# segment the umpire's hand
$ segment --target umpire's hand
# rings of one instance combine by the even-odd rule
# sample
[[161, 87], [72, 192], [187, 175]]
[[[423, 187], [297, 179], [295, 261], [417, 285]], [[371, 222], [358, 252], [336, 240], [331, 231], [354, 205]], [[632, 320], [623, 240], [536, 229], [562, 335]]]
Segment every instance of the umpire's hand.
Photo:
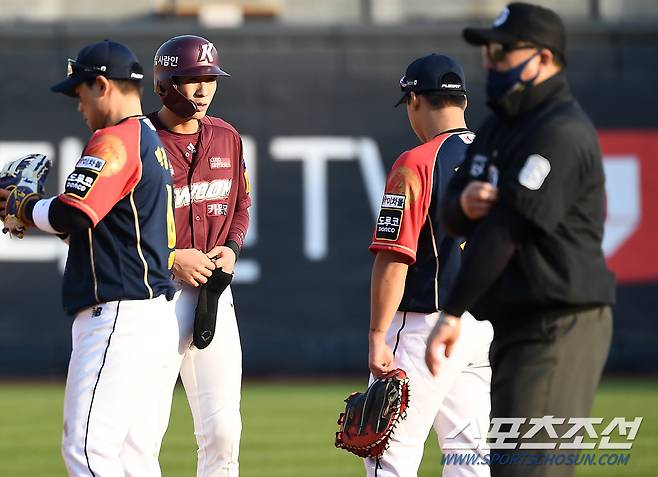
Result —
[[477, 220], [487, 215], [491, 207], [498, 200], [498, 188], [489, 182], [475, 181], [471, 181], [462, 192], [460, 199], [460, 205], [465, 215], [472, 220]]
[[461, 320], [457, 317], [445, 314], [441, 312], [440, 317], [427, 340], [425, 359], [427, 365], [431, 373], [436, 376], [440, 367], [441, 351], [441, 345], [446, 345], [443, 353], [446, 357], [450, 357], [454, 345], [459, 337], [460, 333]]

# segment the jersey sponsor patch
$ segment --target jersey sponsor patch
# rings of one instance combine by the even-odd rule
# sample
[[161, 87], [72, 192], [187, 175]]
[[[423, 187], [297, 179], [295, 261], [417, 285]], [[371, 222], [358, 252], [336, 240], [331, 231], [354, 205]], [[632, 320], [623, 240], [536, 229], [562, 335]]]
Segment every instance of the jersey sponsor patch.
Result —
[[99, 176], [98, 172], [85, 169], [77, 169], [69, 175], [65, 184], [65, 194], [84, 200], [92, 189]]
[[209, 164], [211, 169], [224, 169], [231, 168], [231, 162], [230, 158], [215, 157], [211, 157], [209, 160]]
[[537, 153], [529, 156], [519, 174], [519, 183], [530, 190], [538, 190], [542, 185], [551, 170], [550, 162], [545, 158]]
[[385, 193], [383, 197], [381, 206], [382, 208], [399, 209], [404, 210], [406, 199], [405, 195]]
[[404, 210], [396, 209], [382, 208], [379, 215], [376, 226], [375, 238], [379, 240], [397, 241], [400, 233]]
[[207, 211], [207, 216], [223, 216], [227, 215], [228, 205], [220, 203], [206, 203]]
[[97, 172], [101, 172], [106, 163], [106, 161], [100, 158], [85, 155], [79, 159], [75, 166], [77, 168], [89, 169]]
[[200, 202], [227, 199], [230, 193], [232, 184], [232, 179], [218, 179], [208, 182], [193, 183], [191, 187], [187, 186], [174, 189], [175, 201], [175, 208], [189, 206], [191, 202]]
[[473, 141], [475, 137], [475, 134], [471, 133], [462, 133], [464, 134], [459, 134], [459, 136], [464, 143], [467, 144], [471, 144]]

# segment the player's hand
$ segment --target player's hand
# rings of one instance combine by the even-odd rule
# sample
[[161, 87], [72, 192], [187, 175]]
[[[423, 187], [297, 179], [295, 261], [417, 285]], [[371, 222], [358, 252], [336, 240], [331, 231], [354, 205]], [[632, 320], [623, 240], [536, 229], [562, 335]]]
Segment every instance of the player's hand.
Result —
[[460, 199], [460, 204], [465, 215], [472, 220], [477, 220], [487, 215], [491, 207], [498, 200], [498, 188], [489, 182], [475, 181], [471, 181], [462, 192]]
[[426, 363], [432, 375], [436, 376], [440, 367], [440, 362], [442, 358], [442, 354], [446, 357], [450, 357], [454, 345], [460, 334], [461, 320], [457, 317], [441, 313], [440, 317], [428, 338], [425, 356]]
[[224, 246], [216, 246], [207, 253], [207, 257], [213, 261], [216, 268], [221, 268], [224, 272], [229, 273], [233, 273], [233, 272], [237, 258], [235, 252], [231, 248]]
[[381, 377], [386, 373], [395, 369], [395, 362], [393, 353], [391, 349], [385, 342], [385, 333], [381, 332], [371, 332], [369, 338], [369, 368], [372, 374], [376, 377]]
[[204, 253], [199, 250], [193, 249], [177, 249], [175, 255], [173, 269], [173, 273], [176, 278], [189, 285], [197, 287], [201, 284], [205, 284], [215, 268], [215, 264]]
[[7, 197], [8, 197], [10, 193], [6, 190], [4, 189], [0, 189], [0, 220], [4, 221], [4, 220], [6, 216], [6, 211]]

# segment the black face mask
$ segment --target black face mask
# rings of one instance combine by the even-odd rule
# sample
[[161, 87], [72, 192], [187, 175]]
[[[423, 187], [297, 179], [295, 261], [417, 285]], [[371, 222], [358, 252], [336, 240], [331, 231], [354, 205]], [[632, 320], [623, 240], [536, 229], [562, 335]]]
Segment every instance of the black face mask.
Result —
[[504, 71], [489, 70], [487, 78], [486, 87], [487, 94], [489, 101], [496, 101], [500, 99], [513, 89], [524, 88], [530, 87], [538, 75], [531, 79], [526, 81], [521, 80], [521, 74], [528, 63], [539, 54], [539, 51], [525, 61], [510, 70]]
[[538, 76], [539, 72], [532, 78], [525, 81], [521, 79], [521, 74], [528, 63], [540, 53], [538, 52], [517, 66], [507, 71], [501, 71], [489, 70], [487, 78], [486, 88], [489, 105], [495, 110], [501, 110], [508, 116], [514, 117], [517, 114], [527, 90], [533, 87], [533, 83]]

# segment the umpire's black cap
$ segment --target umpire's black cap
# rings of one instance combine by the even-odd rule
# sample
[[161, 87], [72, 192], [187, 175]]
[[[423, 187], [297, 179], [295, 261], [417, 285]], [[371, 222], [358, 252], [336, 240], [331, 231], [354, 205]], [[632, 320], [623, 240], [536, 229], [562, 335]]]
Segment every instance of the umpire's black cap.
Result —
[[462, 67], [454, 60], [448, 56], [432, 53], [432, 54], [416, 59], [407, 67], [405, 75], [400, 80], [400, 87], [404, 94], [400, 100], [396, 103], [396, 107], [405, 101], [410, 92], [422, 94], [431, 92], [450, 95], [466, 95], [465, 82], [465, 76]]
[[67, 79], [52, 86], [51, 91], [74, 97], [76, 87], [88, 79], [101, 75], [111, 79], [125, 79], [139, 81], [143, 79], [143, 69], [134, 53], [126, 46], [120, 43], [108, 40], [104, 40], [83, 47], [79, 52], [75, 60], [68, 58], [67, 69]]
[[538, 46], [549, 49], [563, 61], [565, 60], [566, 40], [566, 33], [564, 25], [560, 17], [553, 11], [541, 6], [525, 3], [518, 2], [507, 5], [495, 20], [492, 28], [464, 28], [463, 33], [464, 39], [469, 43], [475, 45], [485, 45], [491, 43], [511, 44], [521, 41], [526, 41]]

